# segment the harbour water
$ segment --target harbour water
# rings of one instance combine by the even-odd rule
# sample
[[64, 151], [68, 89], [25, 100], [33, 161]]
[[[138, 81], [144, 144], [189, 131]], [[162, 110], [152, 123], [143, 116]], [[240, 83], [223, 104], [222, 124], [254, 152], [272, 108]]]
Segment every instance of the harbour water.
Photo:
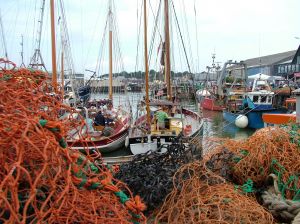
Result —
[[[191, 110], [202, 114], [204, 120], [203, 131], [203, 147], [208, 149], [211, 145], [210, 143], [212, 139], [217, 138], [224, 138], [243, 139], [247, 138], [253, 134], [254, 130], [248, 129], [243, 129], [237, 128], [234, 124], [230, 124], [223, 119], [222, 112], [204, 110], [201, 112], [198, 107], [197, 103], [194, 99], [189, 101], [180, 101], [181, 105]], [[130, 106], [132, 109], [133, 118], [135, 118], [137, 109], [137, 104], [143, 97], [143, 93], [128, 93], [127, 95], [123, 94], [113, 94], [113, 100], [114, 106], [117, 107], [120, 105], [128, 111], [130, 111]], [[127, 155], [131, 154], [129, 149], [128, 149], [124, 148], [114, 152], [104, 154], [104, 156], [110, 156], [108, 157]], [[94, 94], [90, 99], [100, 99], [107, 98], [107, 94]]]

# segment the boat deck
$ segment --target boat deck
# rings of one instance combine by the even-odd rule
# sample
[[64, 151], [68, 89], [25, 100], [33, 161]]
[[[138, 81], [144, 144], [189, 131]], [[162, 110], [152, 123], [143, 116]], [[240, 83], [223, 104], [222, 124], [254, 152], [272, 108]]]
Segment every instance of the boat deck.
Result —
[[[195, 133], [200, 128], [201, 124], [198, 119], [200, 118], [192, 115], [194, 114], [185, 114], [187, 115], [181, 114], [176, 114], [175, 116], [170, 118], [169, 120], [170, 128], [168, 129], [157, 130], [156, 125], [155, 123], [151, 125], [151, 135], [156, 136], [154, 135], [161, 136], [178, 136], [180, 132], [182, 132], [186, 126], [190, 126], [191, 128], [191, 133]], [[134, 138], [143, 136], [147, 136], [147, 131], [145, 127], [145, 123], [146, 119], [144, 119], [144, 121], [136, 125], [132, 128], [131, 128], [129, 136], [130, 138]]]

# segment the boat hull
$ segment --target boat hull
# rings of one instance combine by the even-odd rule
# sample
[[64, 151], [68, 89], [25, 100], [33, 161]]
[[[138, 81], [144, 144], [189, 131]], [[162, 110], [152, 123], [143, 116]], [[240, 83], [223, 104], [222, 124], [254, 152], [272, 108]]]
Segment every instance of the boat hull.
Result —
[[236, 119], [239, 115], [242, 115], [238, 113], [227, 112], [229, 111], [223, 111], [223, 116], [224, 120], [230, 123], [234, 124]]
[[128, 129], [123, 132], [117, 134], [117, 135], [96, 141], [91, 140], [91, 141], [68, 142], [72, 149], [83, 151], [87, 150], [92, 151], [96, 150], [102, 153], [106, 153], [114, 151], [119, 149], [124, 146], [125, 146], [125, 142], [126, 138], [128, 135]]
[[266, 113], [262, 115], [262, 118], [265, 124], [265, 126], [272, 125], [279, 125], [291, 123], [296, 123], [296, 118], [297, 120], [296, 114], [272, 114]]
[[284, 111], [280, 109], [270, 109], [268, 110], [255, 110], [248, 112], [244, 113], [246, 114], [240, 113], [234, 113], [226, 111], [223, 111], [223, 117], [226, 121], [234, 124], [236, 119], [239, 115], [243, 115], [247, 116], [248, 120], [248, 124], [247, 128], [255, 129], [259, 129], [264, 127], [264, 122], [262, 117], [264, 113], [272, 114], [283, 113]]
[[[146, 153], [148, 151], [157, 151], [162, 145], [166, 145], [166, 146], [172, 143], [177, 138], [176, 134], [168, 135], [146, 135], [146, 134], [143, 136], [129, 137], [129, 144], [131, 152], [135, 155], [138, 154]], [[190, 138], [193, 138], [197, 136], [200, 136], [203, 130], [203, 121], [198, 114], [194, 112], [189, 110], [183, 109], [182, 111], [184, 115], [190, 117], [190, 119], [193, 119], [192, 128], [191, 132], [184, 137]], [[138, 119], [135, 123], [137, 125], [143, 122], [146, 118], [146, 116], [143, 116]], [[167, 148], [162, 147], [161, 153], [163, 153], [166, 149]]]
[[92, 136], [92, 135], [87, 139], [71, 139], [67, 140], [68, 145], [72, 148], [71, 149], [83, 151], [89, 150], [90, 151], [97, 151], [103, 153], [111, 152], [119, 149], [125, 146], [125, 142], [128, 135], [130, 124], [130, 116], [131, 115], [127, 114], [118, 122], [115, 131], [112, 135], [107, 137], [103, 136], [98, 139], [97, 138]]

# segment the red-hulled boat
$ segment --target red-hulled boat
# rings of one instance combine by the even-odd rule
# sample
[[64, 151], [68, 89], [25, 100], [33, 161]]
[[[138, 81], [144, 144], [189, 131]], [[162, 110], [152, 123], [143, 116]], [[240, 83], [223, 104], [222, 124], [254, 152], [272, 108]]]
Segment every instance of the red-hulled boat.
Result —
[[200, 109], [203, 109], [215, 111], [221, 111], [226, 108], [224, 106], [219, 104], [217, 100], [209, 91], [204, 89], [205, 90], [198, 90], [196, 93], [197, 98], [198, 102], [198, 105]]
[[217, 103], [216, 99], [210, 98], [211, 97], [206, 97], [202, 100], [203, 101], [199, 103], [200, 107], [207, 110], [218, 111], [223, 111], [221, 110], [225, 109], [225, 107], [217, 104]]

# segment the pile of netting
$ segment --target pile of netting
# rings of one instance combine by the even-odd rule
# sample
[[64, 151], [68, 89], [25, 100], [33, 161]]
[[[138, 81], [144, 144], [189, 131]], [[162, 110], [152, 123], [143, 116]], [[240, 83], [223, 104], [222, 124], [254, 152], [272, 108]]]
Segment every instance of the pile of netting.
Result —
[[172, 179], [175, 172], [183, 165], [191, 161], [194, 153], [191, 148], [186, 148], [184, 144], [179, 140], [170, 145], [166, 146], [166, 153], [152, 152], [150, 151], [144, 154], [136, 155], [130, 163], [121, 165], [118, 173], [116, 173], [116, 177], [126, 183], [133, 192], [135, 194], [141, 195], [142, 199], [147, 204], [147, 208], [146, 212], [149, 214], [154, 210], [158, 208], [172, 188]]
[[214, 146], [214, 150], [207, 153], [202, 161], [197, 162], [185, 165], [178, 170], [174, 176], [173, 183], [173, 190], [167, 197], [163, 205], [156, 215], [153, 223], [272, 223], [276, 222], [293, 223], [300, 223], [300, 182], [299, 177], [300, 163], [299, 159], [300, 141], [300, 126], [295, 124], [283, 127], [279, 127], [265, 128], [258, 131], [252, 136], [245, 140], [240, 141], [228, 139], [214, 139], [214, 143], [218, 141], [220, 144]]
[[245, 195], [240, 191], [234, 187], [234, 185], [227, 184], [223, 178], [208, 170], [204, 162], [197, 161], [186, 165], [179, 169], [174, 176], [173, 183], [174, 187], [172, 191], [168, 196], [160, 210], [156, 215], [154, 223], [227, 223], [229, 224], [234, 223], [238, 224], [245, 223], [269, 224], [274, 223], [272, 215], [268, 212], [252, 198]]
[[296, 200], [300, 200], [300, 182], [299, 178], [300, 162], [299, 157], [300, 147], [300, 133], [298, 125], [291, 125], [293, 126], [265, 128], [256, 132], [250, 137], [244, 141], [224, 140], [223, 146], [235, 154], [233, 166], [233, 181], [239, 184], [243, 184], [250, 179], [253, 181], [255, 187], [259, 189], [263, 187], [270, 174], [276, 174], [279, 190], [283, 198]]
[[[299, 124], [293, 124], [280, 127], [270, 127], [259, 130], [252, 136], [246, 140], [242, 141], [226, 140], [222, 143], [222, 147], [228, 150], [235, 155], [226, 162], [222, 159], [222, 163], [230, 164], [230, 168], [231, 181], [242, 186], [247, 186], [245, 190], [248, 192], [253, 192], [259, 195], [259, 200], [273, 215], [279, 222], [290, 222], [297, 223], [296, 219], [300, 221], [300, 181], [299, 177], [300, 163], [299, 159], [300, 147], [300, 128]], [[213, 158], [211, 156], [210, 162]]]
[[[87, 150], [86, 155], [69, 149], [64, 138], [71, 129], [80, 127], [85, 124], [83, 119], [73, 119], [71, 115], [66, 119], [59, 119], [65, 113], [73, 114], [73, 110], [62, 103], [60, 93], [52, 94], [52, 88], [45, 72], [26, 69], [17, 69], [13, 63], [0, 59], [0, 189], [0, 223], [121, 223], [146, 222], [142, 212], [146, 208], [138, 196], [134, 197], [126, 185], [114, 178], [110, 170], [105, 167], [101, 161], [101, 156], [97, 154], [90, 155]], [[14, 68], [7, 69], [9, 65]]]

